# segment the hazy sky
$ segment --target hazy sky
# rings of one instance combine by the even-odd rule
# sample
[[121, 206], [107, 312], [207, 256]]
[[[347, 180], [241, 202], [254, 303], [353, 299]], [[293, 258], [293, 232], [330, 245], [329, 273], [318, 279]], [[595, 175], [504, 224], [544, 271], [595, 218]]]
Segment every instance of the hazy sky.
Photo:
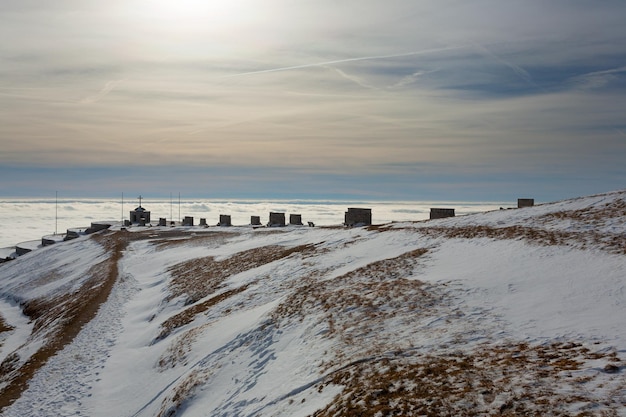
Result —
[[206, 197], [246, 197], [420, 199], [487, 199], [499, 201], [521, 197], [549, 200], [626, 188], [626, 1], [546, 0], [425, 0], [222, 0], [0, 0], [0, 196], [34, 195], [109, 196], [125, 192], [157, 197], [177, 193]]

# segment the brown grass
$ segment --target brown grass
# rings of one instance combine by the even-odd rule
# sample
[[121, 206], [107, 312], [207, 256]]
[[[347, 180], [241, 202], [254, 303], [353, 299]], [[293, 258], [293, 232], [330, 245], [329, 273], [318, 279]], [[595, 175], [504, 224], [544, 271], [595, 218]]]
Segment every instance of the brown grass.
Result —
[[205, 371], [195, 370], [188, 375], [174, 388], [173, 392], [162, 401], [161, 409], [157, 417], [173, 417], [184, 403], [192, 398], [197, 387], [203, 385], [211, 374]]
[[302, 245], [290, 248], [279, 246], [266, 246], [238, 253], [224, 260], [217, 261], [212, 257], [208, 257], [187, 261], [168, 268], [173, 278], [169, 286], [170, 293], [169, 300], [186, 294], [186, 304], [192, 304], [208, 296], [221, 288], [224, 281], [231, 276], [287, 257], [293, 254], [307, 255], [315, 251], [315, 245]]
[[229, 238], [237, 235], [237, 233], [231, 232], [199, 232], [195, 231], [193, 232], [177, 230], [178, 231], [160, 231], [155, 234], [159, 237], [151, 241], [151, 243], [156, 246], [157, 250], [163, 250], [175, 248], [183, 246], [206, 246], [209, 244], [219, 244], [224, 242]]
[[0, 333], [10, 331], [14, 329], [15, 328], [7, 324], [3, 317], [0, 314]]
[[[486, 415], [523, 416], [570, 416], [566, 406], [577, 403], [582, 410], [577, 416], [605, 415], [616, 416], [616, 411], [625, 406], [618, 391], [609, 398], [602, 398], [602, 406], [591, 388], [593, 377], [583, 384], [574, 374], [584, 369], [585, 361], [603, 358], [609, 361], [616, 361], [613, 353], [593, 353], [581, 345], [556, 343], [551, 345], [531, 347], [523, 344], [496, 347], [485, 345], [471, 353], [455, 352], [444, 354], [406, 357], [398, 354], [357, 361], [327, 376], [317, 389], [321, 391], [329, 384], [344, 386], [344, 391], [322, 410], [314, 413], [313, 417], [392, 416], [467, 416]], [[621, 386], [618, 379], [615, 385]]]
[[479, 238], [523, 240], [536, 244], [546, 246], [553, 246], [558, 245], [585, 248], [589, 246], [608, 251], [612, 253], [626, 254], [626, 237], [622, 235], [616, 235], [602, 234], [594, 231], [574, 232], [547, 230], [522, 226], [512, 226], [499, 228], [481, 225], [483, 226], [444, 227], [430, 227], [417, 230], [427, 235], [443, 236], [447, 238], [470, 239]]
[[28, 387], [28, 383], [36, 371], [46, 364], [49, 358], [62, 349], [76, 337], [84, 325], [94, 318], [101, 304], [106, 301], [118, 276], [117, 264], [127, 243], [123, 234], [108, 234], [106, 238], [102, 235], [94, 236], [102, 244], [109, 249], [109, 258], [92, 267], [88, 272], [89, 277], [75, 293], [62, 295], [51, 299], [36, 299], [26, 302], [23, 307], [23, 311], [34, 323], [33, 334], [40, 333], [48, 333], [47, 342], [23, 364], [17, 368], [19, 361], [14, 357], [8, 357], [0, 366], [0, 379], [8, 383], [0, 393], [0, 410], [12, 404]]
[[226, 291], [207, 300], [189, 307], [177, 314], [171, 317], [161, 324], [162, 331], [157, 338], [157, 341], [168, 336], [172, 331], [193, 321], [196, 316], [206, 311], [217, 304], [231, 297], [244, 291], [248, 288], [248, 284], [237, 288]]

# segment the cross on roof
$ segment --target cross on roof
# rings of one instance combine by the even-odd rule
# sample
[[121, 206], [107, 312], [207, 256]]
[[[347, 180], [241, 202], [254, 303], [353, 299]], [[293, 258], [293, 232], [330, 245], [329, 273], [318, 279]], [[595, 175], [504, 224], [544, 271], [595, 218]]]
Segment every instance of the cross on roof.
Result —
[[139, 201], [139, 207], [141, 207], [141, 201], [143, 197], [141, 195], [138, 197]]

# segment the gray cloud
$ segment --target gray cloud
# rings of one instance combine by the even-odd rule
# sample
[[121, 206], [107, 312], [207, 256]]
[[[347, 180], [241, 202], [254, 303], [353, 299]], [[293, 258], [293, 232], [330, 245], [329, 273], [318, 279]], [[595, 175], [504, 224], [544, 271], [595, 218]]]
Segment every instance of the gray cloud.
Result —
[[[177, 163], [193, 166], [281, 167], [342, 175], [377, 172], [395, 176], [412, 175], [411, 166], [435, 164], [463, 175], [469, 168], [475, 175], [520, 172], [529, 166], [537, 173], [575, 172], [583, 159], [592, 171], [608, 173], [607, 162], [615, 163], [626, 156], [623, 145], [626, 80], [626, 4], [622, 2], [520, 1], [500, 2], [493, 0], [463, 1], [320, 1], [308, 4], [269, 0], [261, 7], [253, 0], [237, 0], [211, 11], [198, 4], [197, 13], [162, 14], [146, 0], [115, 1], [111, 2], [62, 0], [55, 2], [26, 0], [0, 3], [0, 164], [60, 166], [153, 165]], [[194, 6], [193, 0], [181, 0], [180, 6]]]

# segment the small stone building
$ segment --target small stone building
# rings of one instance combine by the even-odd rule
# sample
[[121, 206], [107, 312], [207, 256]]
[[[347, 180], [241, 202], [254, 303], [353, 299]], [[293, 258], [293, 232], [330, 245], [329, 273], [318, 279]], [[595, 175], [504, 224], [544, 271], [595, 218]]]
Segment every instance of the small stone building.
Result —
[[348, 208], [348, 212], [345, 212], [344, 221], [344, 225], [349, 227], [360, 226], [367, 226], [372, 224], [372, 216], [371, 209], [367, 208]]
[[260, 216], [251, 216], [250, 224], [254, 226], [261, 226], [261, 221]]
[[199, 225], [202, 226], [208, 226], [207, 223], [206, 218], [200, 218], [200, 220]]
[[136, 208], [130, 212], [130, 223], [133, 224], [146, 225], [144, 224], [150, 223], [150, 211], [146, 211], [141, 205]]
[[289, 219], [289, 224], [292, 225], [303, 225], [302, 220], [302, 216], [299, 214], [290, 214]]
[[269, 217], [268, 227], [283, 227], [286, 225], [285, 220], [285, 213], [282, 213], [270, 212]]
[[534, 199], [528, 198], [518, 198], [518, 208], [529, 207], [533, 207], [534, 205]]
[[438, 219], [442, 218], [455, 217], [455, 209], [447, 208], [431, 208], [430, 211], [430, 219]]
[[185, 216], [182, 222], [182, 226], [193, 226], [194, 224], [194, 218], [191, 216]]
[[220, 215], [219, 217], [219, 221], [218, 226], [226, 226], [224, 227], [232, 226], [231, 220], [231, 216], [229, 215]]
[[165, 226], [167, 225], [167, 221], [166, 218], [159, 218], [159, 222], [158, 225], [161, 226]]

